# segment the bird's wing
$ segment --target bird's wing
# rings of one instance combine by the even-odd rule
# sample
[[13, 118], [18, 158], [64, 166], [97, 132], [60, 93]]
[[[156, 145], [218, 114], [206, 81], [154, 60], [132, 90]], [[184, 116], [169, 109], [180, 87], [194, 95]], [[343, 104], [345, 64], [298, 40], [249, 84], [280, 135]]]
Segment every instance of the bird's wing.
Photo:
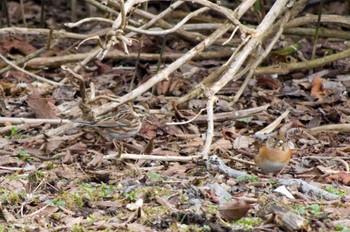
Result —
[[109, 119], [110, 120], [105, 120], [99, 121], [92, 125], [93, 126], [97, 127], [114, 128], [112, 127], [116, 128], [129, 127], [132, 125], [132, 121], [131, 121], [124, 119], [120, 119], [117, 121]]

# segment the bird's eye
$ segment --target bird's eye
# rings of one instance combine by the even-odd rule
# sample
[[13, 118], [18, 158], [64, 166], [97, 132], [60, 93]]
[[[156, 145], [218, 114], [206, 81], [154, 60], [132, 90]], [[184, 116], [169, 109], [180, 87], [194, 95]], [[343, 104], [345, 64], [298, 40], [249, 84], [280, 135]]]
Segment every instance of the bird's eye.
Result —
[[147, 112], [145, 108], [141, 106], [135, 106], [135, 111], [139, 113], [143, 114]]

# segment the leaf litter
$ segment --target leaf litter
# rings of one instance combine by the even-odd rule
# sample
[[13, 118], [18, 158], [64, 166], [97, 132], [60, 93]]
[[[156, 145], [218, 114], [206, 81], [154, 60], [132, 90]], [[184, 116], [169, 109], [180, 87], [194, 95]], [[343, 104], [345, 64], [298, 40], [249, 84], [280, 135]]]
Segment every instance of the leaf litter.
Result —
[[[1, 128], [0, 159], [1, 199], [0, 209], [2, 214], [0, 226], [6, 230], [77, 231], [103, 231], [113, 230], [136, 231], [196, 231], [275, 230], [294, 231], [298, 230], [315, 231], [349, 225], [349, 164], [349, 131], [325, 130], [315, 134], [311, 129], [330, 124], [345, 124], [349, 122], [348, 97], [347, 93], [349, 61], [345, 59], [319, 68], [314, 76], [302, 69], [286, 75], [256, 75], [255, 79], [250, 81], [237, 102], [233, 105], [233, 97], [243, 84], [244, 80], [231, 81], [217, 92], [218, 100], [214, 108], [214, 132], [208, 162], [194, 157], [201, 153], [207, 137], [207, 120], [206, 111], [195, 117], [208, 104], [205, 98], [188, 99], [184, 104], [177, 105], [173, 103], [193, 90], [215, 68], [224, 64], [227, 57], [216, 59], [193, 60], [168, 76], [165, 80], [154, 85], [152, 90], [138, 97], [135, 102], [147, 102], [150, 112], [136, 136], [120, 141], [114, 141], [87, 127], [74, 127], [57, 136], [51, 136], [50, 132], [64, 123], [59, 121], [55, 124], [47, 123], [46, 119], [77, 119], [81, 114], [82, 89], [72, 73], [60, 69], [58, 63], [49, 68], [30, 70], [54, 81], [66, 80], [66, 84], [53, 88], [45, 84], [33, 83], [29, 75], [13, 70], [1, 74], [0, 91], [2, 97], [0, 101], [1, 116], [15, 118], [40, 118], [42, 122], [23, 124], [8, 122]], [[194, 44], [184, 37], [169, 36], [161, 49], [161, 37], [144, 36], [128, 48], [132, 55], [146, 53], [136, 66], [135, 59], [118, 59], [107, 57], [103, 61], [93, 60], [79, 74], [94, 84], [96, 99], [90, 106], [93, 111], [111, 101], [119, 101], [113, 96], [123, 96], [150, 79], [175, 58], [166, 55], [159, 65], [155, 59], [145, 56], [152, 53], [181, 54]], [[262, 175], [252, 159], [258, 152], [255, 142], [261, 144], [262, 138], [283, 132], [294, 145], [292, 160], [286, 168], [274, 177]], [[274, 64], [302, 61], [304, 56], [309, 57], [312, 49], [312, 39], [298, 41], [289, 34], [270, 57], [262, 63], [266, 66]], [[39, 46], [46, 46], [43, 40], [34, 35], [18, 35], [14, 37], [2, 34], [0, 52], [13, 60], [35, 52]], [[64, 6], [49, 9], [46, 24], [56, 23], [59, 28], [70, 19]], [[323, 38], [319, 42], [323, 50], [319, 50], [317, 55], [321, 57], [331, 50], [335, 52], [346, 50], [341, 40], [337, 42]], [[29, 24], [34, 28], [38, 27], [39, 19], [34, 12], [41, 7], [32, 1], [26, 12], [33, 17]], [[52, 54], [58, 57], [70, 50], [66, 44], [73, 46], [73, 42], [66, 41], [57, 46]], [[10, 11], [13, 25], [21, 24], [20, 15], [17, 11]], [[151, 12], [166, 7], [166, 3], [154, 3], [149, 6]], [[280, 50], [292, 46], [294, 42], [300, 42], [299, 51]], [[78, 17], [84, 17], [83, 8], [89, 6], [81, 3], [77, 10]], [[244, 110], [267, 105], [266, 109], [251, 113]], [[86, 43], [79, 52], [89, 52], [94, 46]], [[283, 186], [283, 192], [276, 193], [277, 186]], [[258, 23], [247, 16], [247, 22]], [[83, 27], [74, 32], [81, 32], [87, 29]], [[70, 68], [74, 67], [73, 61], [68, 63]], [[52, 16], [60, 11], [58, 18]], [[102, 25], [96, 24], [97, 29], [101, 29]], [[172, 103], [173, 110], [167, 111]], [[122, 45], [115, 50], [123, 50]], [[328, 8], [336, 7], [329, 3]], [[0, 69], [6, 65], [1, 62]]]

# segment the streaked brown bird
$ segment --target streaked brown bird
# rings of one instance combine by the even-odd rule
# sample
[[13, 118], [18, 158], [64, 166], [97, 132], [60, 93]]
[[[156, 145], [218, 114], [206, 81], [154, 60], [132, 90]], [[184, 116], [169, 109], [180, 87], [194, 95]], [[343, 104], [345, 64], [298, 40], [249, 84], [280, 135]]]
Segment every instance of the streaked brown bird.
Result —
[[119, 107], [114, 111], [111, 112], [96, 119], [96, 121], [75, 121], [73, 122], [92, 127], [96, 129], [101, 133], [105, 135], [114, 140], [115, 139], [119, 140], [128, 138], [132, 137], [138, 133], [142, 126], [142, 123], [148, 114], [148, 110], [145, 106], [141, 105], [134, 105], [124, 104]]

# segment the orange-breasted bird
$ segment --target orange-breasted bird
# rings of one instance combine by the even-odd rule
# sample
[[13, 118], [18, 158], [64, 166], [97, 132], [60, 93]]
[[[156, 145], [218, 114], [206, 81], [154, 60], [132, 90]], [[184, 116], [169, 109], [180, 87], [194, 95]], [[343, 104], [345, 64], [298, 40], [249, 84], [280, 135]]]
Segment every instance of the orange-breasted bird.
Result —
[[292, 154], [291, 150], [288, 144], [280, 140], [281, 141], [276, 141], [276, 139], [272, 137], [271, 137], [266, 141], [266, 145], [261, 146], [259, 149], [259, 153], [254, 158], [254, 160], [256, 164], [261, 170], [264, 174], [275, 173], [277, 173], [283, 170], [288, 164], [291, 158], [291, 154]]

